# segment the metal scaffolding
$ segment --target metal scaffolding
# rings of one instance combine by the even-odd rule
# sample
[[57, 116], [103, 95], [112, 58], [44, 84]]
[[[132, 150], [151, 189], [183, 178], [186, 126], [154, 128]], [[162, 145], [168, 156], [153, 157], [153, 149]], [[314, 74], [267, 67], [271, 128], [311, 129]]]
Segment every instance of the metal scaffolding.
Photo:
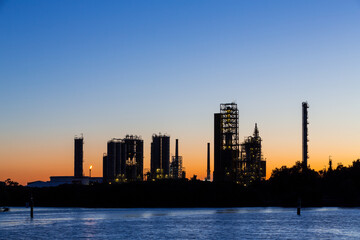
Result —
[[237, 151], [239, 150], [238, 133], [238, 126], [239, 128], [238, 121], [239, 115], [236, 103], [228, 103], [220, 105], [221, 123], [222, 145], [222, 150], [228, 150], [230, 149], [236, 152]]
[[237, 174], [237, 167], [239, 159], [238, 125], [238, 121], [239, 115], [237, 105], [236, 103], [226, 103], [224, 104], [220, 104], [220, 113], [216, 113], [214, 116], [214, 181], [235, 181]]

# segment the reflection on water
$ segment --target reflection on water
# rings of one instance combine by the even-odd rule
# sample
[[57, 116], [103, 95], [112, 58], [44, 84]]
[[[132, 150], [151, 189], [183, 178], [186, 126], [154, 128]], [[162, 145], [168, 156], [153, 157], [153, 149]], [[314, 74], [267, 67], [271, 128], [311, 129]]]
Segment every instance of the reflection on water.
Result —
[[0, 214], [0, 239], [71, 239], [75, 238], [96, 239], [360, 239], [360, 231], [357, 224], [360, 216], [360, 209], [324, 208], [315, 208], [303, 209], [301, 217], [296, 215], [296, 209], [286, 208], [217, 208], [195, 209], [95, 209], [73, 208], [35, 208], [33, 221], [30, 217], [29, 208], [11, 208], [10, 212]]

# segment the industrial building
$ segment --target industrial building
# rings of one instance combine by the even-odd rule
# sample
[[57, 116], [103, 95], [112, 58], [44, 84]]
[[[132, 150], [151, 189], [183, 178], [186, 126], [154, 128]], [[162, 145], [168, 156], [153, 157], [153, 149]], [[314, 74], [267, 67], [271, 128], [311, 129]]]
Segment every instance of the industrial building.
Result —
[[175, 179], [181, 179], [183, 175], [182, 156], [179, 156], [178, 143], [178, 139], [176, 139], [175, 154], [176, 155], [172, 157], [172, 161], [170, 165], [170, 178]]
[[103, 178], [99, 177], [90, 177], [84, 176], [80, 178], [78, 178], [71, 176], [50, 176], [50, 181], [40, 181], [28, 182], [27, 185], [29, 187], [55, 187], [66, 184], [78, 184], [85, 185], [98, 184], [103, 182]]
[[140, 137], [131, 135], [125, 135], [127, 136], [123, 139], [114, 138], [108, 141], [107, 146], [107, 154], [103, 154], [103, 177], [105, 182], [122, 182], [139, 180], [142, 181], [143, 179], [143, 141]]
[[[255, 126], [254, 135], [246, 138], [242, 144], [239, 144], [238, 122], [239, 116], [239, 112], [236, 103], [227, 103], [223, 104], [220, 104], [220, 113], [214, 113], [214, 164], [213, 181], [218, 182], [227, 181], [236, 182], [240, 184], [247, 185], [254, 181], [264, 179], [266, 175], [266, 161], [263, 159], [261, 145], [262, 139], [260, 138], [258, 129], [256, 123]], [[208, 164], [207, 179], [210, 179], [209, 152], [209, 144], [208, 146]]]
[[220, 113], [215, 113], [214, 116], [214, 168], [213, 177], [214, 181], [236, 181], [237, 173], [237, 168], [239, 157], [238, 129], [238, 116], [239, 112], [236, 103], [227, 103], [223, 104], [220, 104]]
[[265, 179], [266, 175], [266, 162], [267, 161], [263, 160], [261, 144], [262, 140], [259, 135], [259, 131], [256, 122], [253, 136], [247, 137], [241, 145], [239, 173], [237, 181], [244, 185], [248, 185], [253, 182], [258, 180]]
[[168, 178], [170, 173], [169, 169], [170, 159], [170, 136], [164, 135], [159, 134], [159, 135], [154, 134], [152, 137], [151, 150], [151, 178], [154, 179], [159, 179]]

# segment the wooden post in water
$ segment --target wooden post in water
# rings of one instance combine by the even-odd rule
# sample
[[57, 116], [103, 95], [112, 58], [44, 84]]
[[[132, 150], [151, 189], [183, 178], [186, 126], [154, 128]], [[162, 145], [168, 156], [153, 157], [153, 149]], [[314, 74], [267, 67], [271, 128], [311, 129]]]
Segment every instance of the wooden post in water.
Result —
[[298, 201], [297, 211], [297, 215], [299, 215], [300, 217], [301, 213], [301, 198], [299, 198]]
[[30, 215], [32, 219], [33, 217], [33, 211], [34, 203], [32, 194], [31, 193], [30, 202], [30, 209], [31, 207]]

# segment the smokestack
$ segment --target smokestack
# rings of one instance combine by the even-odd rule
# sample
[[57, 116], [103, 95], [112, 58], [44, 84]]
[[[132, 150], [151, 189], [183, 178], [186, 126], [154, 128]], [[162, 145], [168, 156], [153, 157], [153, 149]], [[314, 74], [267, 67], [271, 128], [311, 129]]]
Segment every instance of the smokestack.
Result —
[[210, 143], [207, 143], [207, 180], [210, 181]]
[[175, 148], [176, 152], [175, 153], [176, 159], [178, 159], [178, 139], [176, 139], [176, 150]]
[[303, 163], [303, 169], [307, 169], [308, 151], [308, 110], [307, 110], [309, 107], [307, 102], [303, 102], [302, 105], [302, 131], [303, 149], [302, 153], [303, 157], [302, 165]]
[[76, 136], [74, 139], [74, 177], [80, 178], [83, 177], [83, 137], [82, 135], [79, 137]]

